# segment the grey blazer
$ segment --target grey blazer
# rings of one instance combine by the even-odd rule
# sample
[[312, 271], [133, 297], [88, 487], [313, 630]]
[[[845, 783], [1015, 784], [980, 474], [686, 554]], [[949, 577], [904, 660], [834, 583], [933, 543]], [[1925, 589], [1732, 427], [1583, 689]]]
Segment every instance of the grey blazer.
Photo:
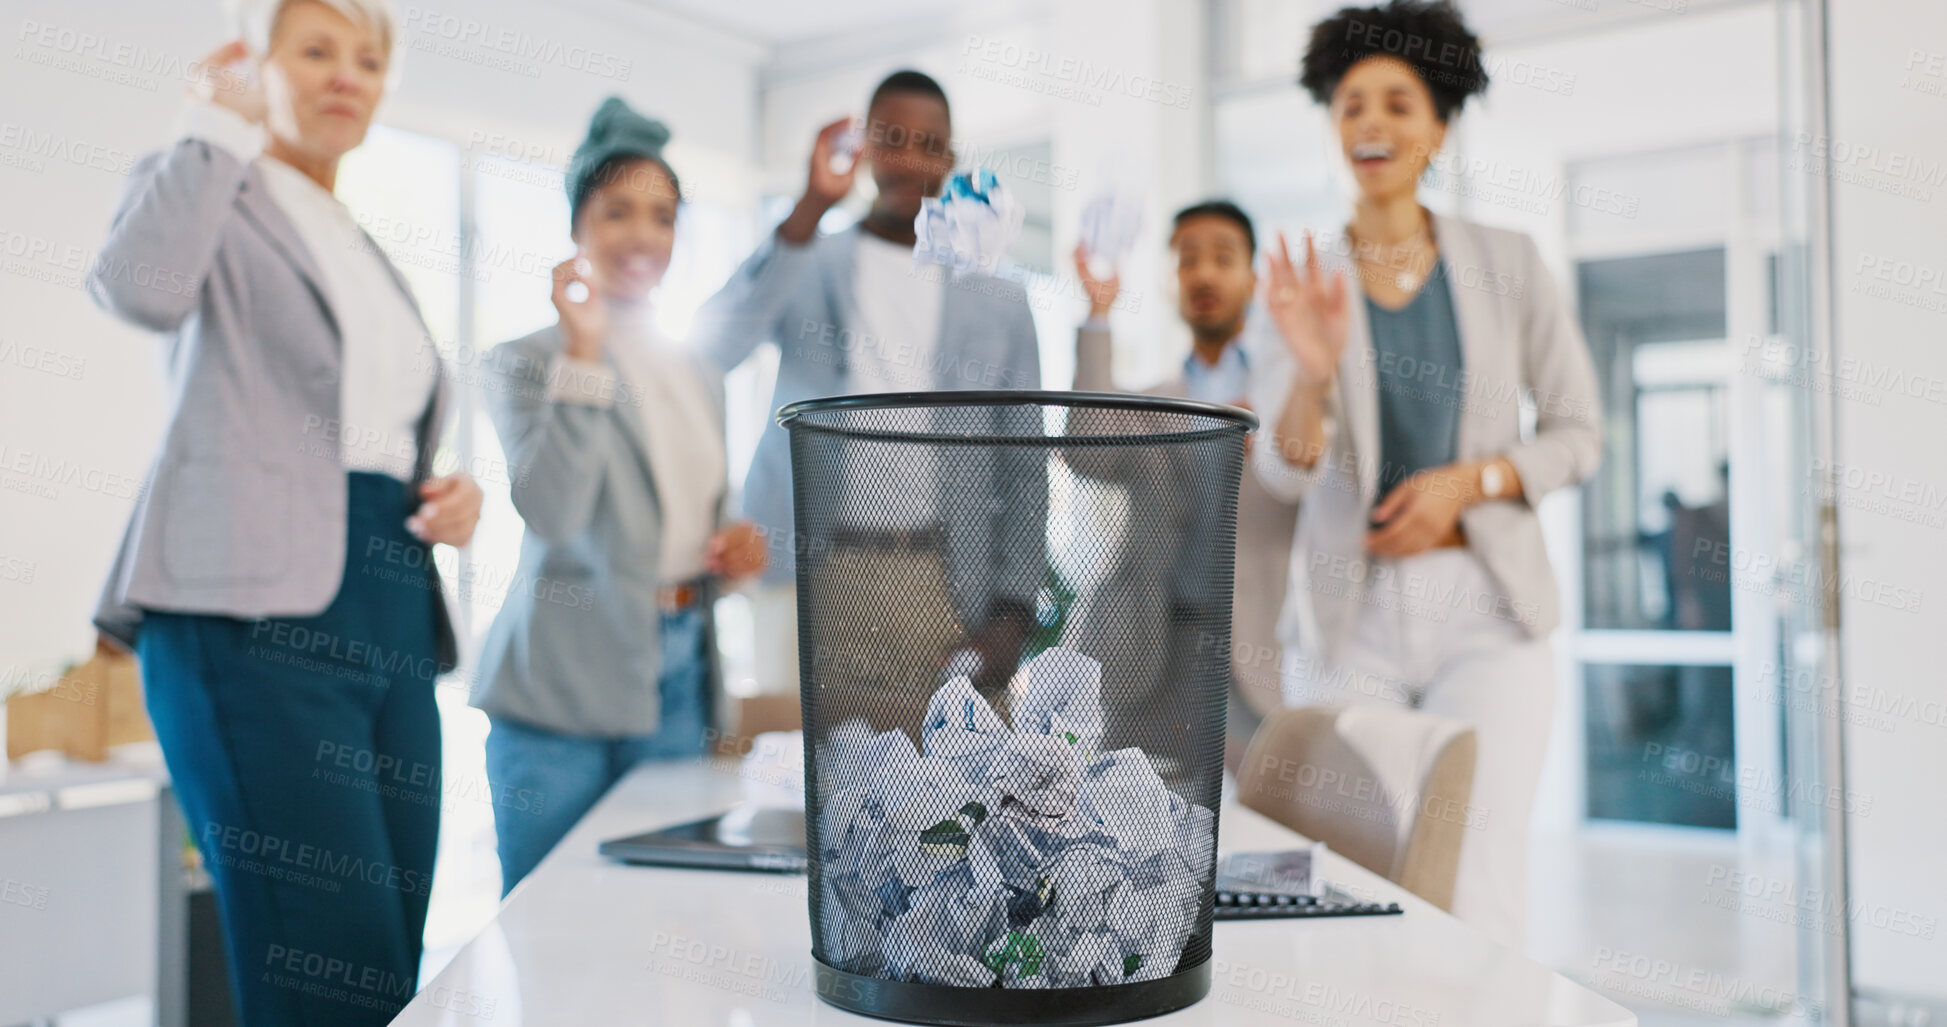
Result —
[[[1281, 708], [1280, 650], [1276, 629], [1284, 598], [1285, 582], [1297, 515], [1297, 503], [1270, 494], [1247, 468], [1240, 482], [1237, 509], [1232, 608], [1232, 659], [1234, 684], [1255, 715], [1261, 717]], [[1084, 326], [1077, 331], [1076, 390], [1114, 391], [1111, 332]], [[1188, 394], [1187, 380], [1180, 371], [1143, 392], [1148, 395], [1181, 396]], [[1131, 563], [1165, 559], [1170, 553], [1127, 553]], [[1162, 635], [1161, 623], [1137, 629], [1136, 635]], [[1152, 572], [1135, 575], [1144, 580], [1156, 580]]]
[[[104, 634], [133, 647], [144, 609], [205, 613], [241, 618], [316, 615], [331, 604], [345, 571], [348, 489], [339, 451], [341, 339], [318, 266], [252, 164], [200, 139], [185, 139], [140, 160], [132, 172], [86, 287], [97, 303], [124, 321], [161, 333], [168, 347], [169, 413], [161, 445], [108, 577], [94, 621]], [[448, 393], [443, 372], [418, 426], [414, 483], [429, 478]], [[458, 660], [454, 634], [442, 588], [437, 627], [440, 669], [451, 670]], [[417, 311], [411, 290], [388, 262], [395, 282]]]
[[[633, 393], [622, 392], [607, 406], [549, 399], [550, 362], [564, 349], [557, 325], [492, 349], [482, 390], [509, 465], [513, 504], [526, 523], [516, 575], [484, 643], [471, 703], [491, 714], [562, 733], [601, 737], [650, 734], [660, 723], [658, 601], [661, 508], [643, 438], [643, 421]], [[723, 378], [707, 360], [695, 360], [707, 384], [717, 421], [700, 429], [723, 433]], [[713, 697], [718, 693], [713, 632], [705, 631]], [[719, 492], [715, 520], [723, 522], [725, 505]], [[708, 618], [712, 597], [707, 588], [702, 606]]]
[[[1460, 517], [1468, 546], [1494, 578], [1503, 594], [1486, 599], [1534, 637], [1545, 637], [1561, 620], [1558, 594], [1535, 508], [1546, 494], [1589, 478], [1599, 463], [1602, 447], [1600, 399], [1586, 342], [1531, 238], [1523, 234], [1436, 215], [1434, 230], [1448, 277], [1468, 383], [1458, 426], [1457, 457], [1465, 461], [1505, 456], [1519, 471], [1523, 495], [1474, 505]], [[1357, 275], [1347, 272], [1349, 317], [1348, 341], [1327, 412], [1328, 450], [1310, 470], [1288, 465], [1271, 444], [1255, 446], [1254, 468], [1268, 492], [1293, 500], [1302, 498], [1279, 633], [1288, 648], [1296, 641], [1307, 655], [1330, 660], [1366, 596], [1368, 558], [1363, 548], [1367, 512], [1378, 499], [1378, 370]], [[1259, 369], [1253, 401], [1265, 424], [1276, 426], [1292, 385], [1295, 363], [1266, 319], [1265, 330], [1254, 334], [1252, 356]], [[1533, 430], [1523, 430], [1524, 397], [1535, 406]], [[1430, 602], [1468, 601], [1468, 597], [1428, 596]]]
[[[845, 394], [848, 350], [857, 344], [858, 316], [855, 285], [857, 228], [793, 245], [771, 238], [764, 242], [698, 314], [691, 338], [726, 371], [738, 365], [762, 342], [774, 342], [780, 351], [772, 408], [805, 399]], [[981, 466], [1002, 478], [998, 483], [942, 474], [943, 509], [947, 515], [949, 580], [961, 621], [971, 629], [991, 616], [995, 601], [1021, 603], [1031, 612], [1046, 569], [1045, 553], [1017, 547], [990, 548], [998, 534], [1032, 535], [1023, 525], [1046, 523], [1046, 485], [1040, 455], [1010, 451]], [[943, 291], [938, 369], [931, 375], [934, 390], [1037, 389], [1040, 383], [1038, 341], [1025, 291], [1014, 282], [982, 275], [949, 278]], [[770, 549], [765, 582], [778, 585], [795, 580], [796, 537], [787, 433], [772, 420], [764, 426], [741, 496], [744, 514], [765, 533]], [[1005, 534], [991, 529], [1002, 522], [1013, 526]]]

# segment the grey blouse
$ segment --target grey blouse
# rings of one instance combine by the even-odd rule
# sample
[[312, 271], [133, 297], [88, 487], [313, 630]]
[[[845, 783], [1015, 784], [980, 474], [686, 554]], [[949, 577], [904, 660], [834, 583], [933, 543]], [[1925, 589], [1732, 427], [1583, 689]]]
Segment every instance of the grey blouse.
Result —
[[1459, 415], [1466, 398], [1463, 359], [1448, 278], [1442, 261], [1437, 261], [1423, 286], [1404, 307], [1391, 311], [1367, 298], [1379, 411], [1380, 469], [1378, 496], [1383, 497], [1401, 481], [1418, 471], [1451, 463], [1456, 459]]

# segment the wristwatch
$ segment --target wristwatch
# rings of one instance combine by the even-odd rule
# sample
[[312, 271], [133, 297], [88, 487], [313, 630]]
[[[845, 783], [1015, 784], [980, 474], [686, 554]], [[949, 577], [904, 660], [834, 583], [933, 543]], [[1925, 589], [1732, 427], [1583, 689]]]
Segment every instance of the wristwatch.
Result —
[[1497, 461], [1487, 463], [1483, 468], [1480, 474], [1480, 486], [1483, 496], [1488, 499], [1499, 499], [1506, 484], [1506, 476]]

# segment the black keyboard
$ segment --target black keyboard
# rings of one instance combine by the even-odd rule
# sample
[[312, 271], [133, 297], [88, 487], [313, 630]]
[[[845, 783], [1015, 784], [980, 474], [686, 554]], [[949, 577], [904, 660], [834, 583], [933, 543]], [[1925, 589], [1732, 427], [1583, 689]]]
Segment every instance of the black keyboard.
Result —
[[1325, 900], [1313, 896], [1278, 893], [1261, 893], [1221, 890], [1216, 893], [1213, 909], [1213, 920], [1230, 920], [1388, 915], [1403, 913], [1399, 904]]

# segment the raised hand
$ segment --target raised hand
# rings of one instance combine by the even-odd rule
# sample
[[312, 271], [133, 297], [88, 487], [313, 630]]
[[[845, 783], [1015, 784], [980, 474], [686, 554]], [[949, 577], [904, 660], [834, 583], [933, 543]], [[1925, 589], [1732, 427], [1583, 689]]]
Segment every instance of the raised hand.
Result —
[[190, 80], [189, 87], [192, 98], [230, 109], [252, 124], [261, 124], [265, 119], [266, 101], [246, 44], [241, 40], [233, 40], [207, 55], [194, 65], [195, 71]]
[[841, 201], [852, 190], [859, 162], [857, 154], [849, 154], [839, 163], [843, 170], [833, 170], [834, 157], [840, 153], [840, 141], [855, 120], [848, 116], [832, 122], [821, 128], [815, 141], [808, 172], [805, 197], [829, 207]]
[[857, 154], [849, 154], [849, 160], [841, 163], [842, 170], [833, 170], [834, 157], [840, 153], [841, 141], [854, 121], [849, 116], [827, 124], [818, 132], [810, 160], [805, 190], [790, 213], [778, 226], [777, 235], [789, 244], [802, 245], [816, 236], [820, 217], [851, 192], [859, 163]]
[[[595, 281], [588, 261], [578, 255], [553, 267], [552, 301], [559, 317], [567, 356], [572, 359], [588, 361], [599, 360], [609, 327], [609, 310]], [[579, 283], [586, 295], [578, 300], [572, 296], [570, 286]]]
[[1077, 276], [1090, 302], [1090, 316], [1105, 316], [1111, 309], [1119, 294], [1120, 285], [1119, 274], [1112, 274], [1105, 278], [1097, 278], [1090, 269], [1088, 252], [1084, 245], [1078, 243], [1073, 254]]
[[1277, 253], [1269, 256], [1265, 299], [1267, 310], [1306, 382], [1322, 385], [1331, 381], [1347, 342], [1347, 302], [1344, 275], [1334, 271], [1327, 280], [1318, 260], [1310, 231], [1305, 232], [1306, 261], [1303, 273], [1294, 267], [1284, 235], [1279, 233]]

